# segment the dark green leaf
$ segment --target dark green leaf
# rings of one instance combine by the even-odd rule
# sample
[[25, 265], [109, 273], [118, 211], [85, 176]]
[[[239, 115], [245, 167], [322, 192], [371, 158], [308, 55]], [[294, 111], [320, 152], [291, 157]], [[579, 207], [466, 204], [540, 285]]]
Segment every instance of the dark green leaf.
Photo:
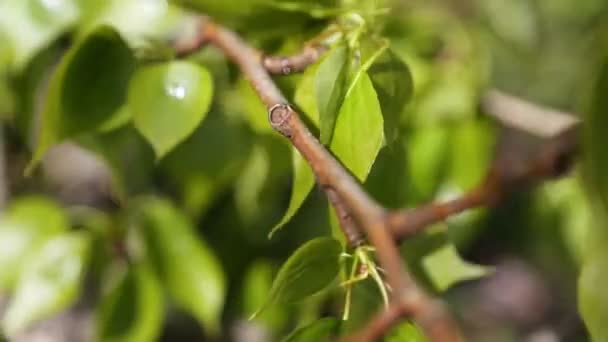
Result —
[[315, 178], [311, 168], [297, 150], [292, 149], [293, 163], [293, 183], [292, 192], [287, 211], [281, 220], [270, 232], [269, 237], [270, 238], [283, 226], [292, 218], [303, 203], [312, 189], [315, 183]]
[[178, 61], [168, 63], [142, 67], [133, 77], [129, 86], [128, 104], [136, 127], [154, 148], [157, 157], [161, 158], [192, 133], [195, 129], [206, 116], [211, 103], [213, 91], [213, 84], [210, 73], [203, 67], [187, 62]]
[[383, 119], [379, 102], [371, 81], [366, 72], [362, 72], [348, 92], [342, 105], [335, 127], [335, 133], [331, 143], [331, 149], [345, 166], [360, 180], [364, 181], [369, 173], [383, 142]]
[[290, 303], [299, 301], [324, 289], [335, 279], [339, 271], [339, 256], [342, 249], [339, 242], [331, 238], [317, 238], [308, 242], [295, 251], [282, 266], [277, 275], [273, 283], [270, 293], [266, 302], [260, 309], [258, 313], [270, 305], [277, 303]]
[[219, 326], [219, 319], [223, 307], [225, 291], [225, 281], [222, 267], [211, 250], [201, 238], [197, 236], [190, 222], [168, 202], [157, 199], [147, 199], [142, 202], [143, 227], [152, 258], [168, 291], [177, 304], [195, 317], [212, 333], [217, 333]]
[[320, 127], [320, 139], [322, 143], [329, 144], [333, 135], [335, 123], [346, 92], [349, 60], [349, 52], [348, 47], [344, 44], [340, 44], [329, 52], [319, 66], [315, 78], [315, 84], [316, 104], [319, 115]]
[[21, 332], [31, 324], [35, 322], [53, 315], [64, 310], [75, 302], [79, 295], [89, 253], [89, 237], [83, 233], [69, 233], [47, 240], [47, 241], [25, 266], [19, 279], [14, 297], [10, 303], [4, 318], [3, 327], [9, 336]]
[[25, 197], [12, 203], [0, 221], [0, 289], [12, 289], [28, 259], [46, 239], [65, 231], [68, 227], [68, 223], [64, 213], [60, 207], [49, 199], [38, 197]]
[[402, 60], [398, 57], [388, 48], [383, 54], [378, 57], [368, 70], [368, 73], [377, 93], [384, 120], [384, 129], [386, 140], [390, 143], [396, 139], [399, 129], [400, 117], [406, 104], [411, 98], [413, 91], [413, 81], [409, 69]]
[[121, 278], [101, 301], [98, 319], [98, 337], [100, 341], [124, 342], [133, 341], [154, 341], [158, 339], [162, 328], [163, 311], [163, 299], [162, 286], [147, 261], [131, 264]]
[[296, 330], [283, 340], [283, 342], [301, 342], [316, 341], [318, 342], [329, 341], [337, 335], [340, 325], [340, 321], [335, 318], [325, 318], [314, 322], [306, 326], [299, 328]]
[[39, 141], [33, 159], [30, 164], [30, 169], [38, 163], [51, 145], [69, 137], [96, 130], [113, 116], [125, 101], [128, 81], [135, 67], [135, 60], [131, 52], [123, 40], [113, 29], [106, 27], [100, 27], [73, 46], [63, 59], [52, 77], [45, 103], [42, 128]]

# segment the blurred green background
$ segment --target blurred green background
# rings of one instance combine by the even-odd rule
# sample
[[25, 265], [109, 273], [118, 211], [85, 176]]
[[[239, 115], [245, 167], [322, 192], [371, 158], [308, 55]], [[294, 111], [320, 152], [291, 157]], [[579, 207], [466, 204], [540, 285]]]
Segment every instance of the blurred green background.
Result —
[[[388, 43], [402, 100], [386, 106], [378, 90], [384, 124], [382, 148], [370, 158], [371, 171], [363, 177], [366, 189], [386, 207], [413, 207], [433, 200], [451, 198], [480, 184], [489, 168], [502, 127], [479, 109], [481, 96], [494, 87], [539, 104], [578, 114], [583, 119], [582, 154], [574, 168], [563, 178], [516, 191], [494, 208], [474, 210], [455, 217], [403, 245], [403, 254], [418, 280], [432, 293], [444, 298], [472, 341], [608, 341], [608, 290], [607, 218], [608, 176], [608, 99], [608, 3], [604, 0], [405, 0], [401, 1], [329, 0], [182, 0], [0, 0], [0, 207], [0, 300], [1, 334], [11, 341], [70, 341], [278, 341], [298, 327], [313, 323], [335, 329], [338, 323], [321, 317], [343, 317], [344, 291], [338, 278], [314, 295], [293, 303], [275, 302], [250, 321], [249, 317], [265, 303], [279, 268], [296, 249], [313, 238], [337, 236], [334, 216], [321, 189], [312, 188], [312, 178], [288, 143], [267, 125], [266, 110], [242, 75], [217, 49], [207, 47], [177, 63], [170, 42], [191, 37], [196, 29], [192, 13], [201, 12], [238, 31], [250, 43], [268, 53], [292, 53], [336, 22], [352, 40], [349, 58], [366, 58], [366, 39], [385, 37]], [[314, 82], [322, 66], [314, 65], [303, 74], [275, 78], [287, 97], [306, 112], [312, 127], [324, 120]], [[353, 286], [351, 318], [338, 326], [341, 333], [360, 328], [381, 306], [381, 297], [371, 278]], [[392, 341], [424, 341], [422, 333], [415, 326], [403, 323], [386, 339]], [[268, 234], [283, 218], [291, 200], [296, 202], [281, 228], [269, 239]], [[172, 100], [184, 85], [195, 93], [182, 101]]]

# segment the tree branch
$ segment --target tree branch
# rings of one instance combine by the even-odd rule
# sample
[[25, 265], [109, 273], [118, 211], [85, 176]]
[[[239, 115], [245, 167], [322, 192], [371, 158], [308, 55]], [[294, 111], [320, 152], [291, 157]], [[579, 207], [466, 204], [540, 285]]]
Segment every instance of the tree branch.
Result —
[[268, 110], [269, 120], [273, 128], [289, 139], [310, 165], [320, 185], [327, 191], [335, 193], [365, 232], [368, 239], [376, 248], [376, 253], [380, 263], [386, 271], [388, 281], [393, 290], [391, 299], [394, 304], [408, 308], [408, 312], [414, 320], [422, 326], [431, 341], [460, 341], [460, 334], [458, 329], [442, 306], [437, 304], [422, 290], [417, 286], [406, 269], [394, 240], [386, 226], [386, 211], [368, 195], [351, 175], [312, 134], [282, 94], [267, 72], [260, 53], [240, 39], [235, 33], [211, 22], [207, 22], [202, 32], [205, 40], [213, 44], [223, 51], [225, 55], [235, 63], [251, 84]]

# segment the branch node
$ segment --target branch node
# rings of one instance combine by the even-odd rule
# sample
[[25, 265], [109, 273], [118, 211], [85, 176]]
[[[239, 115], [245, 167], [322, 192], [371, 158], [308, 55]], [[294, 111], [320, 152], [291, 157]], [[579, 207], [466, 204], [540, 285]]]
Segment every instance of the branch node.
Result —
[[293, 109], [287, 104], [279, 103], [272, 106], [269, 110], [268, 116], [270, 123], [275, 130], [287, 137], [290, 138], [292, 134], [290, 125], [289, 124], [293, 111]]

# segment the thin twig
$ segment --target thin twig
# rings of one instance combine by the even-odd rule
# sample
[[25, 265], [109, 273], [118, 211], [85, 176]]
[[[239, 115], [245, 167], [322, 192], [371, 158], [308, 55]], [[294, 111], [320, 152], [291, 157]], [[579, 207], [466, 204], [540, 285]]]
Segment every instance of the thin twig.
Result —
[[306, 45], [299, 53], [289, 56], [264, 56], [262, 64], [269, 73], [286, 75], [303, 71], [310, 65], [315, 63], [328, 48], [325, 44], [312, 44], [310, 45]]

